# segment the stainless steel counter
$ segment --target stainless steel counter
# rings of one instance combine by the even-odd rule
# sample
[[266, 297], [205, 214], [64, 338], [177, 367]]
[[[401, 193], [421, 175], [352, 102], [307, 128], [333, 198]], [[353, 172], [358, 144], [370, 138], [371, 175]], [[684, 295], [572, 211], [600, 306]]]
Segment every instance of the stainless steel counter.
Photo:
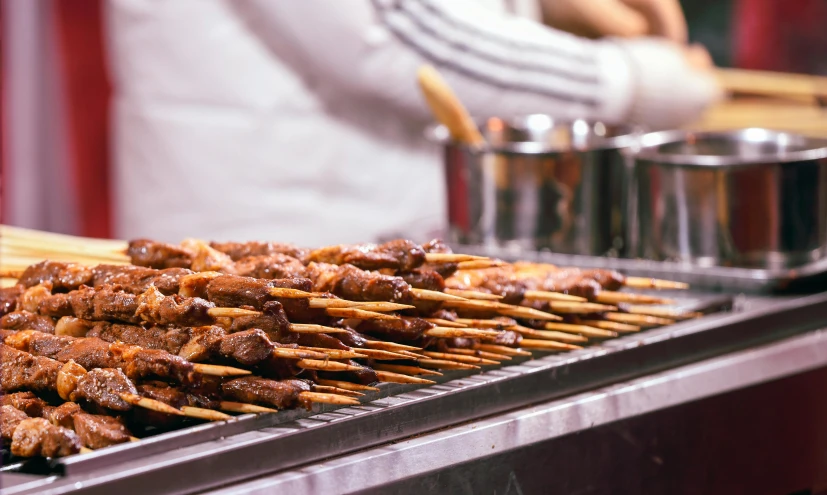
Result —
[[[707, 479], [691, 484], [668, 482], [652, 485], [651, 468], [683, 462], [677, 459], [688, 456], [680, 448], [657, 446], [658, 437], [642, 437], [630, 420], [641, 418], [653, 424], [666, 419], [660, 416], [665, 410], [690, 420], [695, 412], [681, 409], [691, 404], [713, 409], [721, 407], [703, 403], [711, 398], [763, 387], [791, 390], [802, 380], [811, 385], [827, 385], [827, 330], [821, 330], [768, 345], [708, 360], [562, 399], [545, 403], [411, 439], [382, 446], [206, 493], [222, 495], [285, 493], [293, 494], [370, 492], [383, 493], [553, 493], [640, 493], [652, 488], [661, 493], [712, 493], [723, 490], [732, 493], [761, 493], [742, 489], [750, 486], [769, 493], [791, 493], [814, 488], [827, 469], [825, 462], [805, 476], [790, 476], [790, 465], [783, 463], [749, 470], [750, 481], [742, 479], [747, 473], [736, 466], [754, 454], [743, 450], [751, 446], [718, 445], [713, 448], [739, 453], [724, 464], [709, 465], [699, 458], [677, 469], [728, 474], [729, 479]], [[798, 418], [800, 428], [817, 427], [816, 431], [802, 432], [811, 437], [810, 448], [819, 461], [827, 461], [827, 416], [813, 413], [812, 406], [817, 406], [819, 413], [827, 412], [824, 400], [812, 400], [826, 389], [804, 388], [804, 395], [788, 393], [784, 404], [764, 403], [765, 407], [779, 409], [768, 418], [774, 429], [787, 430], [795, 419], [795, 406], [811, 406], [807, 416], [821, 416], [822, 424], [805, 422], [803, 412]], [[573, 433], [583, 448], [569, 450], [571, 455], [584, 455], [579, 466], [588, 465], [593, 478], [566, 469], [572, 458], [558, 452], [571, 443]], [[761, 411], [752, 410], [742, 397], [728, 407], [737, 411], [739, 400], [745, 416], [762, 416]], [[743, 433], [773, 438], [767, 431], [752, 430]], [[595, 442], [608, 433], [615, 435], [614, 442]], [[791, 462], [797, 458], [796, 452], [780, 453]], [[764, 442], [765, 448], [781, 449], [777, 442]], [[721, 462], [713, 452], [706, 452], [709, 461]], [[707, 421], [701, 428], [718, 428], [714, 421]], [[617, 467], [629, 467], [625, 475], [618, 476]], [[729, 432], [739, 432], [739, 425], [728, 424]], [[679, 434], [697, 434], [692, 427]], [[623, 451], [636, 452], [624, 460]], [[692, 445], [692, 438], [684, 438], [685, 445]], [[538, 467], [537, 457], [545, 460]]]

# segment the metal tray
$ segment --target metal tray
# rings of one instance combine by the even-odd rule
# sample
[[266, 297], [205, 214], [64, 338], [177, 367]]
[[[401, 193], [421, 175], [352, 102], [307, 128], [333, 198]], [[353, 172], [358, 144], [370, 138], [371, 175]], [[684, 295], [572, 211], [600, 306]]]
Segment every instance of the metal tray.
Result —
[[[444, 383], [427, 387], [388, 385], [372, 401], [361, 406], [324, 410], [311, 417], [296, 411], [281, 414], [243, 417], [226, 423], [209, 424], [130, 445], [126, 445], [56, 462], [61, 474], [31, 477], [0, 475], [0, 482], [21, 483], [3, 489], [1, 494], [56, 493], [141, 493], [190, 493], [321, 460], [587, 390], [815, 329], [827, 318], [827, 293], [803, 298], [736, 297], [734, 310], [610, 340], [582, 350], [558, 355], [550, 355], [473, 375], [458, 373], [446, 374]], [[699, 309], [727, 307], [733, 300], [729, 295], [687, 294]]]
[[758, 269], [717, 266], [704, 266], [688, 263], [607, 257], [557, 254], [545, 251], [532, 251], [482, 246], [463, 245], [456, 247], [455, 251], [490, 256], [509, 261], [521, 260], [548, 263], [564, 266], [575, 266], [585, 268], [597, 268], [614, 269], [630, 275], [661, 278], [689, 283], [694, 288], [720, 292], [742, 292], [756, 294], [791, 293], [816, 292], [827, 288], [827, 259], [823, 259], [792, 268], [780, 269]]

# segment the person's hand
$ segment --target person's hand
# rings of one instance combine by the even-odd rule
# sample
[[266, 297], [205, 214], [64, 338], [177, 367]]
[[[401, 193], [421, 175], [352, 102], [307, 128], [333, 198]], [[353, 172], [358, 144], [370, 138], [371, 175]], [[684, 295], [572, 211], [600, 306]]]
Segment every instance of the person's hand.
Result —
[[539, 0], [543, 11], [544, 22], [552, 27], [590, 38], [598, 38], [608, 36], [624, 37], [653, 36], [662, 37], [680, 44], [687, 44], [687, 30], [686, 21], [678, 0]]

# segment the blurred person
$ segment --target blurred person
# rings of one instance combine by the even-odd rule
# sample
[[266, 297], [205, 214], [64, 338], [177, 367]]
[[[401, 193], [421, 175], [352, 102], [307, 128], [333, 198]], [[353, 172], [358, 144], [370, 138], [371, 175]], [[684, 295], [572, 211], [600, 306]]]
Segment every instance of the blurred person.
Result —
[[416, 85], [416, 71], [423, 63], [435, 64], [474, 116], [507, 116], [543, 112], [562, 119], [586, 118], [615, 122], [635, 122], [654, 128], [676, 127], [693, 120], [720, 94], [713, 77], [702, 69], [707, 62], [681, 46], [685, 32], [656, 29], [659, 22], [673, 27], [675, 12], [643, 15], [646, 30], [604, 33], [614, 35], [661, 34], [664, 38], [586, 39], [540, 24], [550, 0], [453, 0], [447, 3], [436, 0], [283, 0], [108, 0], [109, 57], [114, 76], [113, 131], [116, 235], [125, 238], [145, 236], [174, 241], [186, 236], [225, 239], [267, 238], [309, 245], [366, 241], [400, 235], [423, 240], [444, 224], [445, 195], [439, 151], [421, 136], [431, 117]]

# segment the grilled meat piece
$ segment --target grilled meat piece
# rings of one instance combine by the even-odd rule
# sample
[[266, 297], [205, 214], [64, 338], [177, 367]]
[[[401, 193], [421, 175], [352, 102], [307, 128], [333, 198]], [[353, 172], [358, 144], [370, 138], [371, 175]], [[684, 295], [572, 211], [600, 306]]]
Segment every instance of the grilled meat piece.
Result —
[[310, 385], [305, 381], [296, 379], [274, 380], [256, 377], [241, 377], [222, 383], [221, 390], [225, 398], [247, 403], [252, 403], [284, 409], [299, 405], [309, 409], [312, 403], [301, 398], [300, 393], [310, 390]]
[[22, 392], [12, 393], [0, 396], [0, 405], [4, 406], [7, 405], [24, 412], [27, 415], [31, 417], [39, 417], [43, 415], [44, 408], [48, 406], [43, 400], [39, 398], [33, 393], [28, 391], [26, 392]]
[[129, 442], [131, 439], [131, 434], [121, 419], [110, 416], [89, 414], [82, 412], [78, 412], [72, 416], [72, 428], [78, 436], [84, 446], [93, 449], [98, 449], [109, 446]]
[[17, 427], [21, 422], [29, 417], [26, 413], [9, 405], [3, 404], [5, 405], [0, 406], [0, 438], [6, 443], [10, 443], [14, 432]]
[[252, 256], [268, 256], [276, 254], [286, 255], [301, 260], [305, 258], [310, 250], [298, 247], [292, 244], [269, 242], [250, 241], [245, 243], [227, 242], [223, 243], [217, 242], [211, 242], [210, 247], [228, 255], [235, 261]]
[[138, 394], [134, 385], [121, 370], [109, 368], [97, 368], [86, 373], [77, 380], [76, 388], [69, 394], [69, 400], [74, 401], [85, 400], [115, 411], [128, 411], [132, 406], [121, 398], [119, 394]]
[[300, 260], [283, 254], [274, 254], [265, 256], [253, 256], [242, 258], [234, 263], [231, 270], [225, 269], [227, 273], [231, 272], [236, 275], [251, 277], [262, 279], [275, 279], [298, 278], [305, 277], [306, 268]]
[[377, 335], [396, 342], [420, 342], [423, 337], [423, 332], [435, 326], [431, 323], [420, 318], [412, 317], [401, 317], [400, 319], [392, 320], [364, 320], [355, 328], [359, 331], [371, 335]]
[[270, 301], [264, 304], [261, 310], [261, 314], [256, 316], [246, 316], [233, 319], [227, 331], [231, 333], [252, 329], [260, 329], [264, 331], [272, 341], [276, 342], [289, 343], [294, 341], [296, 336], [289, 329], [290, 323], [281, 303], [277, 301]]
[[445, 282], [442, 276], [437, 271], [420, 268], [407, 272], [401, 272], [396, 274], [412, 287], [422, 289], [442, 292], [445, 287]]
[[425, 252], [423, 248], [409, 240], [399, 239], [381, 244], [339, 245], [326, 247], [312, 251], [307, 257], [308, 262], [318, 262], [339, 265], [349, 264], [367, 270], [393, 269], [400, 271], [409, 271], [422, 265], [425, 261]]
[[64, 291], [73, 290], [83, 285], [92, 285], [92, 281], [94, 276], [93, 271], [88, 267], [79, 264], [53, 261], [47, 261], [28, 266], [19, 279], [18, 283], [27, 288], [46, 283], [50, 283], [55, 291]]
[[181, 247], [169, 244], [143, 239], [137, 239], [129, 242], [127, 253], [131, 260], [132, 264], [146, 267], [159, 269], [168, 268], [188, 268], [191, 266], [193, 257], [192, 253]]
[[140, 395], [165, 403], [179, 409], [184, 406], [197, 407], [209, 409], [218, 409], [219, 405], [218, 400], [210, 395], [196, 391], [191, 391], [185, 392], [163, 383], [154, 383], [152, 384], [142, 384], [137, 387]]
[[55, 391], [56, 387], [58, 374], [61, 370], [62, 364], [54, 360], [19, 351], [6, 345], [0, 344], [0, 389], [7, 393], [19, 391], [48, 392]]
[[27, 418], [18, 423], [12, 435], [11, 442], [11, 451], [13, 455], [21, 457], [65, 457], [79, 452], [81, 445], [79, 438], [74, 432], [68, 429], [53, 425], [43, 418]]
[[24, 330], [29, 329], [50, 334], [55, 332], [55, 323], [53, 319], [49, 317], [26, 311], [13, 311], [0, 318], [0, 328], [12, 330]]
[[216, 306], [212, 303], [200, 298], [184, 298], [177, 295], [165, 296], [155, 287], [151, 287], [139, 297], [139, 305], [134, 315], [144, 321], [159, 324], [179, 326], [200, 326], [212, 324], [215, 320], [209, 315], [208, 310]]
[[313, 289], [320, 292], [328, 292], [345, 299], [356, 301], [386, 301], [409, 304], [415, 300], [408, 284], [400, 278], [362, 270], [352, 265], [345, 264], [340, 266], [323, 263], [310, 263], [307, 268], [308, 277], [313, 281]]
[[257, 329], [252, 329], [227, 335], [221, 341], [219, 349], [220, 354], [234, 359], [244, 365], [250, 366], [258, 364], [272, 358], [272, 354], [273, 350], [276, 346], [268, 337], [264, 331]]
[[25, 287], [18, 283], [18, 284], [10, 287], [0, 288], [0, 316], [4, 315], [16, 310], [18, 306], [18, 298], [23, 294]]

